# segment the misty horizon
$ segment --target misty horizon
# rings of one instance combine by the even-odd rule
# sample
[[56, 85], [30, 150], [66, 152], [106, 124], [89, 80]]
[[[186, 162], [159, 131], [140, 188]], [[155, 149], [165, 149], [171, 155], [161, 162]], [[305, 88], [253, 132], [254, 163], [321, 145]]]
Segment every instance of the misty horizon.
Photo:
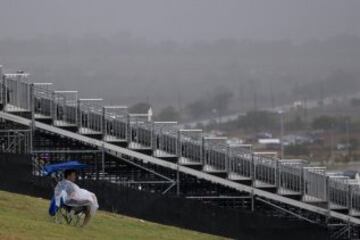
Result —
[[[33, 81], [42, 82], [54, 82], [57, 89], [77, 89], [87, 97], [103, 97], [110, 103], [133, 104], [140, 102], [150, 102], [158, 109], [171, 105], [181, 109], [189, 104], [206, 99], [220, 86], [232, 94], [231, 108], [235, 110], [252, 108], [256, 105], [268, 107], [301, 99], [325, 97], [329, 95], [359, 91], [360, 87], [352, 82], [360, 76], [358, 65], [360, 58], [360, 14], [360, 1], [350, 0], [343, 1], [331, 0], [300, 1], [290, 0], [229, 1], [201, 0], [167, 1], [163, 0], [135, 1], [56, 0], [52, 1], [38, 0], [0, 0], [2, 12], [0, 16], [0, 63], [9, 71], [23, 70], [30, 73]], [[350, 84], [339, 90], [335, 80], [344, 81], [343, 76]]]
[[213, 41], [221, 39], [284, 40], [299, 42], [310, 40], [322, 40], [336, 35], [345, 34], [360, 36], [360, 29], [357, 25], [360, 21], [360, 2], [355, 0], [338, 1], [334, 0], [297, 1], [293, 0], [254, 1], [246, 0], [241, 1], [235, 0], [222, 1], [210, 0], [196, 0], [170, 1], [162, 0], [142, 1], [119, 1], [111, 0], [101, 1], [89, 0], [63, 1], [57, 0], [53, 1], [39, 0], [28, 1], [22, 0], [1, 0], [0, 30], [1, 29], [0, 39], [9, 38], [34, 38], [45, 35], [60, 35], [64, 37], [83, 37], [95, 35], [107, 38], [122, 34], [128, 34], [135, 37], [157, 42], [169, 40], [179, 42]]

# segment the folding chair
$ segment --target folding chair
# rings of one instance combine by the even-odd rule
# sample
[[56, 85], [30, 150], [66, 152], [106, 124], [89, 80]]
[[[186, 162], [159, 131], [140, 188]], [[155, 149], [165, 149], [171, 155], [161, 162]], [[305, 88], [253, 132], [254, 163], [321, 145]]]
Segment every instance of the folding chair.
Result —
[[[65, 204], [65, 200], [67, 196], [66, 192], [62, 191], [58, 200], [53, 196], [50, 202], [49, 211], [49, 215], [53, 217], [56, 223], [65, 223], [70, 225], [79, 226], [81, 223], [86, 211], [87, 211], [87, 206], [72, 206], [69, 203]], [[67, 161], [69, 162], [55, 164], [47, 165], [43, 168], [43, 175], [48, 176], [50, 175], [54, 181], [55, 185], [61, 180], [62, 176], [62, 172], [66, 170], [78, 170], [86, 168], [87, 166], [86, 164], [82, 164], [77, 161]]]

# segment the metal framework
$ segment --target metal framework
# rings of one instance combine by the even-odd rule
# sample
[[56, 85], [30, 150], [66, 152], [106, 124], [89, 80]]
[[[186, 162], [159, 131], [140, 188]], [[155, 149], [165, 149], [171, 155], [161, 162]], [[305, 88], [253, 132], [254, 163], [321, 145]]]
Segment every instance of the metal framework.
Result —
[[7, 130], [0, 129], [0, 152], [15, 153], [19, 153], [30, 152], [31, 144], [31, 132], [30, 130], [22, 129], [5, 129]]
[[[288, 160], [256, 154], [240, 146], [229, 146], [224, 137], [214, 137], [204, 136], [202, 130], [194, 129], [178, 129], [176, 122], [150, 122], [147, 114], [129, 114], [126, 107], [118, 106], [100, 106], [101, 99], [79, 99], [77, 91], [54, 91], [48, 88], [49, 84], [32, 84], [28, 79], [28, 74], [21, 73], [9, 74], [3, 74], [0, 68], [0, 74], [4, 75], [1, 85], [1, 97], [4, 110], [0, 112], [0, 118], [26, 125], [35, 129], [39, 129], [82, 142], [105, 151], [109, 155], [123, 158], [134, 164], [134, 158], [144, 163], [148, 163], [177, 172], [177, 181], [179, 193], [179, 173], [188, 175], [227, 187], [240, 192], [247, 192], [252, 198], [256, 196], [280, 208], [279, 204], [294, 207], [304, 211], [310, 212], [349, 223], [352, 227], [360, 224], [360, 219], [356, 218], [360, 215], [360, 184], [344, 176], [335, 175], [326, 171], [326, 168], [309, 166], [309, 162], [302, 160]], [[20, 112], [29, 112], [31, 117], [18, 116]], [[51, 119], [51, 124], [40, 122], [44, 118]], [[171, 183], [168, 190], [174, 186], [174, 180], [165, 179]], [[75, 127], [77, 132], [67, 130], [66, 127]], [[125, 146], [118, 146], [117, 142], [125, 143]], [[335, 236], [344, 236], [339, 231]], [[100, 135], [100, 138], [95, 138], [93, 134]], [[298, 197], [297, 201], [289, 195]], [[144, 154], [143, 149], [151, 154]], [[324, 203], [321, 206], [313, 203]]]
[[172, 187], [176, 185], [175, 181], [161, 173], [148, 167], [137, 163], [132, 159], [124, 157], [118, 158], [105, 153], [105, 148], [93, 148], [77, 141], [73, 141], [67, 138], [62, 138], [56, 135], [46, 132], [36, 130], [34, 136], [34, 148], [31, 152], [33, 161], [33, 174], [37, 176], [41, 175], [43, 167], [47, 164], [65, 161], [75, 159], [88, 164], [90, 167], [79, 177], [83, 179], [104, 180], [118, 184], [125, 185], [137, 188], [159, 185], [159, 188], [163, 194], [169, 191]]

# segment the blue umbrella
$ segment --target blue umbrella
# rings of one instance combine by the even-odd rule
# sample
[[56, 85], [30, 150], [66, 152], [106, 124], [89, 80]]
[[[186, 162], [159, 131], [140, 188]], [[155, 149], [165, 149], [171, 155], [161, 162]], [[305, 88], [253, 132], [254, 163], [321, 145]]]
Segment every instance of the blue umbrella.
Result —
[[51, 174], [55, 172], [63, 171], [68, 170], [79, 170], [87, 168], [88, 166], [87, 164], [83, 164], [77, 161], [68, 161], [66, 162], [54, 164], [51, 164], [44, 166], [43, 173], [46, 176]]

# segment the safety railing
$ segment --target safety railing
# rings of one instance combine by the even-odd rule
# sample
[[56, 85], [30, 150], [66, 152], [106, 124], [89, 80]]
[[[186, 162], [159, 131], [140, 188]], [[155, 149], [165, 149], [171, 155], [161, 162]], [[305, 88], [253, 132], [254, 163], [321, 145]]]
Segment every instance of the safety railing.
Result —
[[154, 156], [159, 156], [159, 157], [171, 155], [169, 156], [177, 156], [177, 144], [178, 146], [177, 133], [178, 131], [176, 127], [177, 123], [178, 122], [154, 122], [153, 125], [153, 133], [152, 142], [153, 140], [152, 147], [154, 152]]
[[0, 108], [1, 110], [3, 106], [4, 108], [5, 102], [5, 98], [4, 98], [6, 94], [5, 93], [4, 81], [5, 81], [3, 77], [3, 68], [1, 64], [0, 67]]
[[126, 141], [128, 140], [128, 128], [129, 122], [128, 124], [129, 119], [128, 114], [128, 108], [125, 106], [105, 106], [103, 107], [104, 127], [104, 140], [107, 141], [111, 142]]
[[54, 95], [53, 90], [52, 92], [50, 88], [52, 85], [52, 83], [34, 83], [34, 110], [35, 118], [52, 118], [54, 109], [53, 110], [54, 104]]
[[129, 144], [130, 148], [141, 149], [151, 149], [152, 147], [152, 124], [148, 119], [148, 115], [146, 114], [129, 114], [130, 136], [130, 142]]
[[215, 172], [226, 172], [227, 168], [229, 148], [228, 144], [226, 142], [227, 138], [225, 137], [204, 137], [203, 141], [204, 153], [204, 170], [210, 172], [214, 171]]
[[54, 91], [54, 118], [53, 116], [55, 126], [63, 127], [70, 126], [77, 126], [78, 124], [78, 111], [77, 107], [78, 103], [78, 91]]
[[5, 88], [6, 94], [4, 98], [6, 102], [6, 111], [30, 111], [31, 107], [30, 105], [32, 101], [31, 98], [31, 84], [28, 78], [30, 74], [22, 73], [17, 73], [13, 74], [5, 74], [4, 84], [3, 88]]
[[350, 191], [349, 196], [350, 194], [350, 207], [349, 205], [350, 210], [350, 214], [354, 216], [360, 216], [360, 186], [358, 180], [356, 180], [356, 183], [350, 183], [350, 187], [349, 185], [350, 190], [348, 191]]
[[309, 202], [326, 202], [327, 200], [327, 183], [326, 168], [324, 167], [304, 167], [304, 191], [303, 200]]
[[255, 185], [260, 187], [265, 186], [263, 187], [270, 186], [275, 186], [276, 184], [276, 176], [277, 160], [273, 159], [269, 157], [254, 154], [254, 158], [253, 162], [254, 166], [254, 178], [256, 181]]
[[329, 207], [333, 209], [347, 209], [349, 206], [350, 197], [349, 194], [349, 179], [348, 177], [340, 176], [329, 176], [328, 185], [328, 195]]
[[88, 99], [80, 98], [78, 104], [79, 110], [78, 114], [79, 116], [79, 133], [84, 134], [102, 134], [103, 126], [102, 122], [103, 120], [103, 109], [100, 103], [104, 100], [102, 99]]
[[278, 160], [277, 172], [278, 174], [277, 181], [278, 193], [283, 195], [290, 194], [302, 194], [303, 188], [303, 167], [308, 165], [308, 162], [304, 160], [297, 160], [293, 159], [291, 160]]
[[241, 146], [230, 146], [229, 165], [229, 178], [233, 180], [240, 180], [244, 179], [244, 180], [248, 179], [248, 180], [252, 178], [252, 162], [253, 156], [251, 152], [246, 150]]
[[189, 165], [198, 165], [202, 164], [202, 157], [203, 153], [202, 148], [202, 141], [203, 133], [201, 129], [180, 129], [178, 132], [178, 154], [179, 162], [180, 164]]

